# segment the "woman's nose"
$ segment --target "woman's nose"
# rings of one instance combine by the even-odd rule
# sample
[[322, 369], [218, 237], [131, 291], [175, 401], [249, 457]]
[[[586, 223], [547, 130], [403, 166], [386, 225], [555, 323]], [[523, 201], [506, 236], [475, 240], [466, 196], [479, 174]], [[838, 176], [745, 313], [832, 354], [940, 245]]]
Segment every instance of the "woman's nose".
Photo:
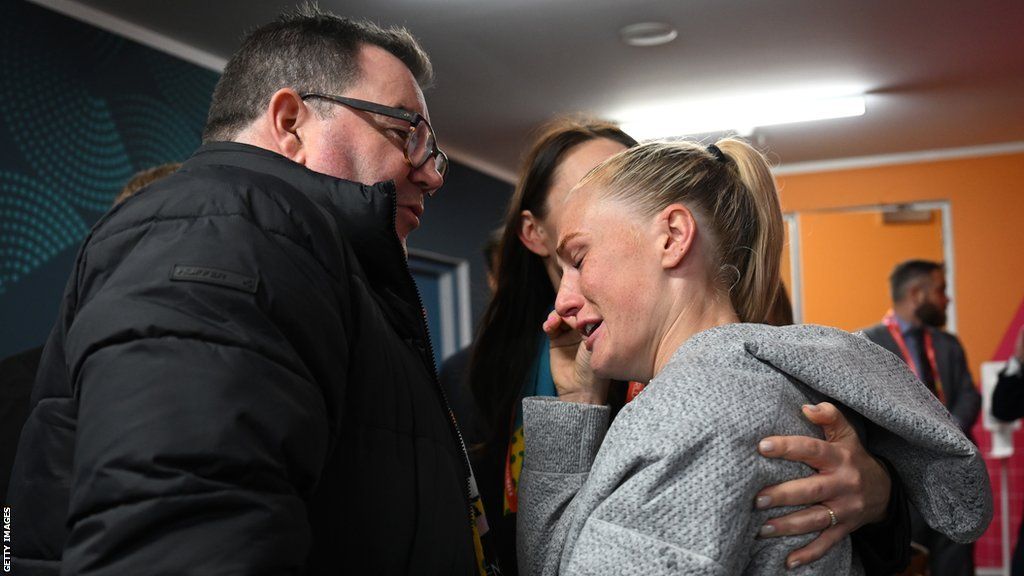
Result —
[[555, 303], [555, 309], [558, 314], [563, 317], [568, 317], [577, 315], [582, 306], [582, 298], [576, 289], [575, 282], [572, 274], [564, 274], [561, 280]]

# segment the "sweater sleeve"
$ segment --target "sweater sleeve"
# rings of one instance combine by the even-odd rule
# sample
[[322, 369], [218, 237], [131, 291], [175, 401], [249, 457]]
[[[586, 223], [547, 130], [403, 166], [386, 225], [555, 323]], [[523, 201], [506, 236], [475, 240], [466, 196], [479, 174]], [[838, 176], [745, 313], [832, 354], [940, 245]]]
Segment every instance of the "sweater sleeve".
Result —
[[[585, 432], [598, 417], [593, 407], [581, 408], [552, 400], [525, 402], [526, 452], [520, 495], [520, 568], [529, 575], [694, 574], [698, 575], [773, 574], [783, 571], [786, 554], [810, 541], [816, 534], [757, 540], [757, 530], [768, 518], [790, 512], [795, 508], [755, 511], [753, 498], [762, 485], [809, 474], [811, 470], [798, 463], [769, 461], [758, 456], [755, 444], [780, 411], [778, 402], [761, 403], [759, 398], [738, 399], [724, 412], [720, 402], [703, 402], [696, 397], [684, 406], [660, 405], [650, 396], [647, 403], [620, 416], [605, 439], [595, 462], [594, 453], [600, 434]], [[795, 570], [794, 574], [848, 573], [852, 557], [847, 539], [816, 563]], [[760, 413], [746, 410], [757, 404]]]
[[61, 573], [89, 575], [142, 574], [291, 574], [300, 572], [311, 543], [306, 501], [315, 486], [327, 454], [337, 391], [325, 392], [324, 383], [343, 387], [347, 347], [343, 323], [328, 275], [307, 249], [238, 215], [165, 220], [96, 240], [86, 249], [79, 273], [81, 305], [67, 335], [67, 365], [79, 402], [66, 546]]
[[535, 397], [523, 399], [524, 431], [527, 441], [519, 490], [518, 539], [518, 564], [523, 575], [557, 575], [570, 523], [576, 515], [576, 495], [586, 480], [607, 428], [610, 411], [608, 407], [560, 401], [556, 398]]

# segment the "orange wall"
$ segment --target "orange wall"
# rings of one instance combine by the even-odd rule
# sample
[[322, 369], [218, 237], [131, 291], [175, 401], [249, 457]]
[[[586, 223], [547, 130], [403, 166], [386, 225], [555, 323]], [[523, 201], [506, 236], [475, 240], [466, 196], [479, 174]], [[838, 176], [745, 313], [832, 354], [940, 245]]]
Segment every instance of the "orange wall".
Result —
[[[965, 346], [972, 370], [977, 378], [979, 364], [991, 358], [1024, 296], [1024, 152], [986, 157], [778, 176], [784, 212], [933, 200], [949, 200], [952, 207], [955, 276], [954, 285], [957, 304], [957, 331]], [[842, 307], [845, 303], [838, 298], [832, 305]]]
[[943, 252], [941, 210], [930, 211], [931, 220], [926, 222], [900, 223], [884, 223], [881, 211], [814, 212], [799, 214], [802, 285], [802, 322], [834, 326], [850, 331], [862, 329], [877, 323], [891, 304], [888, 277], [895, 264], [912, 258], [942, 261]]

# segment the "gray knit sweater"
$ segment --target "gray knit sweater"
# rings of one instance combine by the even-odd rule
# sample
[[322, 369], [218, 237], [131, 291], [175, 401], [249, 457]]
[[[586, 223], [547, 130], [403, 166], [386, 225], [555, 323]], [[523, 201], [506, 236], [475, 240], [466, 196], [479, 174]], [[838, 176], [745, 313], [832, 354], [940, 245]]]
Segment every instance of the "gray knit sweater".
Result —
[[[755, 449], [760, 439], [772, 435], [804, 435], [821, 437], [821, 430], [804, 419], [799, 406], [831, 398], [862, 415], [867, 422], [869, 449], [893, 462], [912, 500], [931, 526], [957, 540], [970, 541], [980, 536], [991, 519], [991, 496], [987, 472], [976, 447], [967, 440], [939, 402], [894, 355], [862, 338], [835, 329], [805, 325], [779, 328], [752, 324], [732, 324], [705, 331], [689, 339], [637, 399], [625, 407], [608, 430], [608, 408], [541, 398], [524, 399], [525, 459], [519, 492], [519, 567], [525, 575], [783, 574], [785, 556], [817, 535], [755, 539], [759, 527], [768, 519], [795, 509], [754, 510], [755, 494], [765, 486], [809, 475], [814, 471], [803, 464], [761, 457]], [[862, 573], [847, 537], [819, 561], [797, 569], [795, 573], [840, 575]]]

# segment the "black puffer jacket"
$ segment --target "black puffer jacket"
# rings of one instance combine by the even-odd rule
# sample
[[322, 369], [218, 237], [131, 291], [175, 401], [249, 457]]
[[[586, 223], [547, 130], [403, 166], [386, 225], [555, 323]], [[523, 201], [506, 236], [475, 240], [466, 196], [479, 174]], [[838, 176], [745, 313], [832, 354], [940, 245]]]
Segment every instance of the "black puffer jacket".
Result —
[[80, 251], [33, 395], [33, 409], [22, 435], [10, 489], [15, 574], [150, 574], [474, 574], [475, 559], [466, 486], [468, 469], [457, 431], [437, 382], [419, 298], [394, 230], [395, 200], [391, 183], [363, 186], [315, 173], [271, 152], [241, 144], [216, 143], [202, 147], [178, 172], [112, 211], [93, 229]]

